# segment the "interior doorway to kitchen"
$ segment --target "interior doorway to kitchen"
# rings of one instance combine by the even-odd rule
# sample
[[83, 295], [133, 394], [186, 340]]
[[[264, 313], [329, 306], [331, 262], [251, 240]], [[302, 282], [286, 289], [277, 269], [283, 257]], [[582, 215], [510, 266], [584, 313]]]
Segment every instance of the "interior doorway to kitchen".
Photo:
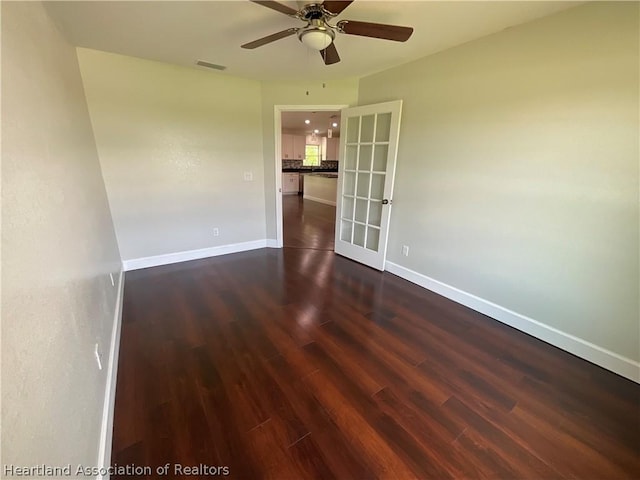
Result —
[[335, 217], [336, 207], [315, 202], [296, 195], [288, 195], [283, 198], [283, 246], [290, 248], [305, 248], [319, 250], [328, 250], [333, 251], [335, 246]]
[[276, 108], [276, 176], [280, 177], [281, 185], [278, 197], [279, 209], [277, 217], [281, 242], [279, 246], [334, 251], [336, 202], [339, 165], [340, 111], [344, 106], [297, 106], [294, 108], [281, 107], [280, 111]]

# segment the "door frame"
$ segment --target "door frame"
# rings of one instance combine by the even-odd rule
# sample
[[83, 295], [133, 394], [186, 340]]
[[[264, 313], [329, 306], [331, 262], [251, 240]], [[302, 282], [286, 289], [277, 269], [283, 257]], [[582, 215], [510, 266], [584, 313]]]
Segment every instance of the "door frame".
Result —
[[281, 143], [282, 127], [282, 123], [281, 116], [283, 112], [308, 111], [343, 111], [341, 110], [350, 106], [346, 104], [341, 104], [337, 105], [274, 105], [274, 128], [275, 160], [274, 164], [275, 178], [276, 216], [276, 231], [275, 248], [283, 248], [283, 213], [282, 190], [282, 147]]

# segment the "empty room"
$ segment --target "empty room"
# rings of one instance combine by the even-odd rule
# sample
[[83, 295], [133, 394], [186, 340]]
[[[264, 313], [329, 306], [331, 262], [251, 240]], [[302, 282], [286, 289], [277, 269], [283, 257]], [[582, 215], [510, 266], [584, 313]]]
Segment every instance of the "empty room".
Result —
[[640, 479], [640, 2], [491, 1], [234, 1], [6, 1], [1, 3], [1, 466], [1, 478], [478, 479]]

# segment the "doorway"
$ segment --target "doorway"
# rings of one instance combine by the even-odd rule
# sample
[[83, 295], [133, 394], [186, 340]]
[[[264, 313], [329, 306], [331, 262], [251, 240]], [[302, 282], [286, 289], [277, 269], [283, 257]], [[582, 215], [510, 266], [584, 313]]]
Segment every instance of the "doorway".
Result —
[[334, 251], [336, 196], [338, 178], [340, 111], [348, 105], [295, 105], [293, 106], [275, 106], [275, 141], [276, 205], [277, 236], [276, 243], [278, 247], [307, 248]]
[[335, 223], [336, 207], [305, 199], [300, 195], [288, 195], [283, 197], [283, 231], [284, 235], [283, 244], [284, 248], [300, 248], [318, 250], [335, 251]]

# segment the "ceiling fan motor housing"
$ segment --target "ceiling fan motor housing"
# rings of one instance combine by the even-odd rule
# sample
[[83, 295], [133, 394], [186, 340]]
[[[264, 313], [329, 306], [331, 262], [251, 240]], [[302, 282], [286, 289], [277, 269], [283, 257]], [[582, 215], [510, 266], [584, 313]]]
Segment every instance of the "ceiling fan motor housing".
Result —
[[298, 12], [299, 17], [304, 20], [311, 21], [309, 20], [331, 18], [337, 15], [325, 9], [323, 5], [319, 4], [312, 3], [308, 4]]
[[300, 11], [300, 16], [309, 23], [306, 26], [298, 30], [297, 35], [300, 41], [309, 47], [318, 50], [323, 50], [329, 46], [333, 41], [335, 37], [335, 29], [325, 21], [326, 17], [325, 11], [320, 5], [314, 4], [310, 4]]

